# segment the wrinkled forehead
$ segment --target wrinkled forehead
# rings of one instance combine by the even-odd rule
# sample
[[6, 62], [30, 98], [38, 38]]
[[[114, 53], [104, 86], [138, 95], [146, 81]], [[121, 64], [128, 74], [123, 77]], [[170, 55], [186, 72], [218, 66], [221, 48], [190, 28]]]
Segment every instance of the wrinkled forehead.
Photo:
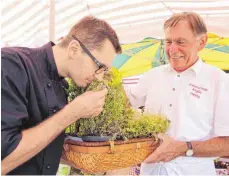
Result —
[[169, 27], [165, 29], [165, 39], [176, 40], [180, 39], [191, 40], [196, 37], [189, 24], [187, 21], [181, 21], [177, 23], [176, 26]]

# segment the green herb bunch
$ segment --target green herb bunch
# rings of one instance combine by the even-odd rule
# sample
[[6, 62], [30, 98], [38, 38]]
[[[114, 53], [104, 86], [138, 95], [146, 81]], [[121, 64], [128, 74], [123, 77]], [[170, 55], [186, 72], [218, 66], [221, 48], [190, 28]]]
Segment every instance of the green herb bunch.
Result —
[[122, 77], [120, 73], [116, 68], [112, 68], [110, 72], [104, 76], [104, 78], [102, 81], [96, 80], [91, 83], [87, 88], [80, 88], [76, 86], [72, 80], [68, 80], [69, 84], [69, 90], [68, 88], [69, 97], [69, 101], [71, 101], [77, 96], [81, 94], [86, 91], [92, 91], [100, 90], [104, 88], [108, 88], [108, 93], [106, 97], [105, 102], [104, 109], [99, 116], [93, 118], [85, 119], [80, 119], [70, 126], [65, 132], [71, 135], [80, 137], [85, 136], [110, 136], [112, 140], [134, 138], [147, 137], [151, 137], [158, 133], [164, 133], [167, 129], [169, 125], [169, 121], [163, 115], [159, 114], [143, 114], [139, 113], [128, 106], [129, 102], [125, 95], [122, 85]]

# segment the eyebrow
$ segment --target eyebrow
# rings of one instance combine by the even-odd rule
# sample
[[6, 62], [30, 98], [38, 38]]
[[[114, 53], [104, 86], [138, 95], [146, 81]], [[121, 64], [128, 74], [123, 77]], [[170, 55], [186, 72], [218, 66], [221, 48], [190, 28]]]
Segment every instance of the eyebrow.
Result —
[[[180, 37], [173, 40], [178, 41], [183, 41], [187, 42], [188, 40], [184, 38]], [[166, 38], [165, 41], [171, 41], [173, 39], [169, 38]]]

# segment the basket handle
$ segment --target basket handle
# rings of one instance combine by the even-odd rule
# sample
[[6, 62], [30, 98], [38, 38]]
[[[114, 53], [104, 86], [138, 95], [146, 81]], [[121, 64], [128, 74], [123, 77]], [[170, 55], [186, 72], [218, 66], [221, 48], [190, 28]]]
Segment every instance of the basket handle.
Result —
[[115, 148], [114, 141], [109, 141], [110, 147], [110, 151], [108, 152], [112, 154], [113, 153], [115, 153]]
[[[114, 141], [109, 141], [110, 146], [110, 150], [109, 153], [111, 154], [115, 153], [115, 145]], [[136, 144], [136, 150], [140, 149], [141, 148], [141, 144], [142, 143], [138, 142]]]
[[66, 143], [64, 143], [63, 147], [65, 152], [67, 152], [71, 149], [69, 149], [69, 145]]
[[141, 143], [139, 142], [136, 144], [136, 148], [137, 150], [141, 148]]

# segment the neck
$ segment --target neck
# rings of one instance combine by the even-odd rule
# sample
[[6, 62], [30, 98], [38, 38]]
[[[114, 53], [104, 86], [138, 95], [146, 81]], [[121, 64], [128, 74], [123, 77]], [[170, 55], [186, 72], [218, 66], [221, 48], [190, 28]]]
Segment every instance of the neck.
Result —
[[66, 50], [58, 45], [54, 45], [52, 49], [53, 49], [54, 58], [57, 68], [59, 76], [66, 77], [67, 77], [68, 73], [67, 75], [66, 64]]
[[185, 68], [179, 68], [181, 69], [177, 68], [179, 69], [174, 68], [175, 71], [179, 73], [183, 72], [190, 68], [199, 60], [199, 56], [197, 56], [197, 60], [196, 58], [195, 62], [192, 63], [192, 64]]

